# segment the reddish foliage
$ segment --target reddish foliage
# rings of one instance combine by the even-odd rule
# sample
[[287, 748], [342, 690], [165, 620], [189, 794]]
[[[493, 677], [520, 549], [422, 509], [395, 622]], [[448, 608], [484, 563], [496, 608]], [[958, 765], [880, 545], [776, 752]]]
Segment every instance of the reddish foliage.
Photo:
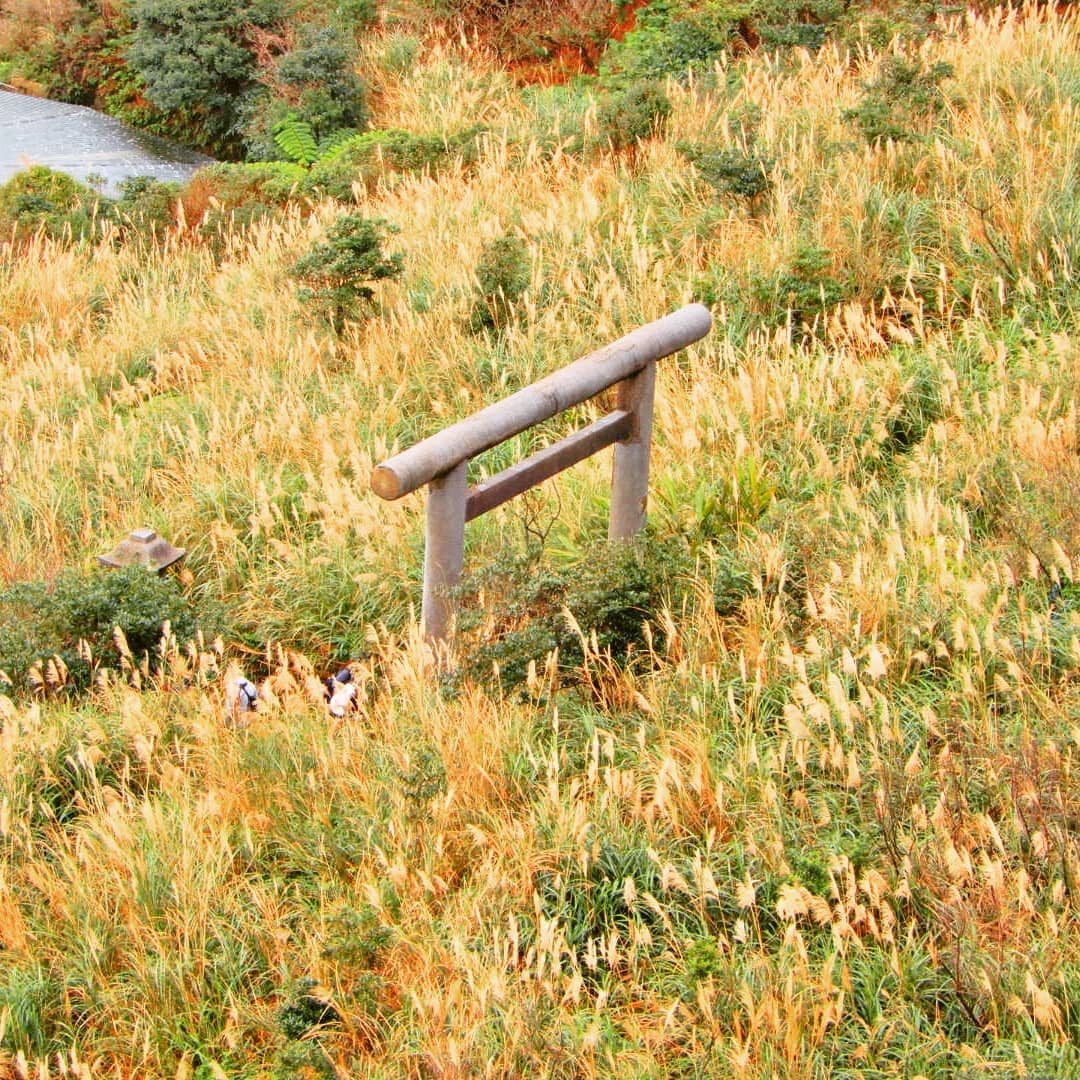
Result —
[[189, 230], [195, 230], [203, 220], [213, 204], [212, 200], [216, 197], [213, 184], [207, 179], [196, 173], [186, 185], [182, 194], [181, 199], [183, 206], [183, 219]]
[[603, 51], [610, 41], [619, 41], [635, 27], [637, 13], [649, 0], [630, 0], [604, 22], [595, 27], [587, 25], [584, 10], [578, 7], [578, 18], [574, 20], [575, 28], [581, 31], [572, 38], [552, 42], [545, 56], [536, 58], [511, 57], [508, 62], [508, 69], [519, 84], [542, 85], [555, 85], [564, 83], [578, 74], [596, 74]]

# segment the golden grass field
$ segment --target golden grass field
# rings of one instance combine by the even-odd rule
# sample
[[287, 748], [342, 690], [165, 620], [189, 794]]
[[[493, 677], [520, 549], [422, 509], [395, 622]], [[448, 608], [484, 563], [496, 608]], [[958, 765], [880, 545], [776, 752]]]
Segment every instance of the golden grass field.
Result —
[[[248, 642], [164, 642], [161, 673], [102, 682], [85, 698], [54, 688], [0, 699], [0, 1069], [10, 1076], [1080, 1077], [1080, 788], [1073, 772], [1080, 749], [1080, 462], [1077, 432], [1080, 36], [1070, 5], [955, 18], [907, 58], [952, 66], [936, 108], [912, 107], [910, 140], [867, 142], [851, 119], [890, 51], [840, 50], [734, 59], [667, 91], [674, 107], [665, 131], [626, 154], [596, 148], [597, 106], [584, 91], [520, 90], [484, 52], [433, 37], [407, 72], [384, 71], [374, 122], [423, 134], [489, 124], [478, 160], [430, 174], [393, 174], [359, 196], [359, 212], [391, 224], [405, 273], [379, 287], [378, 312], [337, 335], [311, 315], [285, 270], [342, 209], [299, 206], [212, 249], [179, 232], [158, 241], [73, 245], [42, 238], [0, 245], [0, 575], [6, 585], [84, 566], [142, 523], [186, 547], [184, 588], [221, 603]], [[699, 297], [713, 306], [712, 335], [660, 367], [652, 465], [651, 526], [687, 555], [678, 598], [650, 613], [644, 643], [620, 661], [583, 627], [576, 668], [540, 658], [517, 689], [471, 675], [440, 685], [417, 629], [424, 500], [383, 503], [367, 487], [371, 467], [392, 452], [625, 332]], [[520, 548], [526, 511], [547, 528], [548, 559], [569, 567], [604, 534], [609, 462], [604, 454], [468, 527], [467, 568]], [[527, 243], [532, 282], [504, 331], [476, 334], [466, 324], [483, 245], [507, 233]], [[761, 204], [713, 190], [688, 163], [677, 143], [733, 147], [768, 158], [771, 187]], [[310, 683], [351, 657], [362, 689], [358, 711], [331, 721]], [[236, 725], [220, 673], [240, 667], [264, 684], [260, 708]], [[458, 641], [461, 661], [499, 627], [495, 610]], [[561, 144], [557, 133], [577, 125], [589, 150]], [[529, 438], [480, 465], [501, 468]]]

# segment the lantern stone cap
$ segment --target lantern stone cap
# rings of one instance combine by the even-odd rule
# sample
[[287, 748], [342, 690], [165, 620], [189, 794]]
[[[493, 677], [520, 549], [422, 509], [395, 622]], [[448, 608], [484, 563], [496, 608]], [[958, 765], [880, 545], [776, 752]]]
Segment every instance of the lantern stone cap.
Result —
[[186, 554], [186, 549], [175, 547], [149, 527], [142, 527], [134, 530], [110, 552], [98, 556], [98, 561], [105, 566], [112, 568], [120, 568], [135, 565], [141, 565], [151, 570], [161, 572], [182, 559]]

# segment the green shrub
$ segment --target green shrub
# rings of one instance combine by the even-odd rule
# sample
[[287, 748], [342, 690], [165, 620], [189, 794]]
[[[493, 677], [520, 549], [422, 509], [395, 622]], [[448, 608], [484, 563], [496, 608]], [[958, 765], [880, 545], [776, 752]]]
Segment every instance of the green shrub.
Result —
[[167, 111], [157, 108], [146, 96], [146, 83], [139, 71], [125, 61], [124, 56], [127, 46], [124, 42], [115, 41], [108, 52], [98, 57], [104, 69], [93, 99], [103, 111], [132, 126], [184, 144], [197, 145], [203, 140], [202, 128], [195, 114]]
[[755, 595], [758, 582], [751, 568], [733, 552], [725, 551], [720, 554], [713, 576], [712, 589], [713, 602], [716, 613], [722, 617], [732, 617], [738, 614], [744, 601]]
[[566, 606], [583, 630], [595, 632], [599, 648], [610, 651], [615, 658], [623, 658], [645, 640], [643, 622], [657, 618], [664, 605], [676, 607], [687, 586], [690, 565], [685, 546], [678, 538], [653, 536], [645, 533], [631, 541], [609, 542], [596, 546], [581, 563], [573, 568], [573, 578], [567, 597]]
[[476, 269], [477, 286], [470, 319], [470, 328], [475, 331], [500, 328], [509, 321], [514, 304], [525, 292], [530, 282], [531, 268], [528, 246], [521, 237], [507, 235], [498, 238], [484, 245]]
[[615, 151], [634, 148], [640, 141], [661, 133], [672, 110], [671, 102], [659, 84], [651, 81], [639, 81], [631, 84], [627, 89], [608, 95], [599, 105], [597, 115], [600, 138]]
[[710, 77], [710, 68], [720, 56], [764, 45], [771, 49], [800, 47], [814, 50], [821, 45], [832, 28], [849, 10], [844, 0], [810, 0], [795, 7], [778, 0], [654, 0], [638, 11], [634, 28], [621, 41], [610, 44], [601, 63], [601, 77], [608, 83], [644, 78], [687, 80], [692, 73]]
[[29, 236], [41, 230], [54, 239], [78, 241], [98, 237], [104, 223], [111, 218], [111, 201], [64, 173], [37, 165], [18, 173], [0, 187], [0, 224], [5, 231], [13, 228], [17, 236]]
[[337, 1076], [337, 1072], [314, 1036], [329, 1026], [341, 1024], [344, 1018], [362, 1015], [369, 1020], [379, 1020], [393, 1008], [387, 997], [388, 981], [376, 971], [384, 951], [393, 938], [393, 931], [381, 922], [377, 911], [367, 903], [357, 909], [342, 905], [331, 911], [326, 921], [326, 934], [321, 956], [330, 973], [333, 989], [319, 985], [311, 978], [299, 979], [278, 1013], [278, 1026], [288, 1041], [277, 1056], [273, 1075], [285, 1077], [316, 1075]]
[[324, 242], [315, 245], [289, 268], [288, 273], [301, 282], [300, 296], [303, 301], [312, 303], [330, 322], [336, 332], [340, 332], [347, 320], [359, 317], [363, 311], [370, 308], [375, 295], [372, 282], [400, 277], [403, 267], [403, 256], [399, 253], [385, 255], [382, 249], [386, 225], [357, 215], [344, 215], [331, 224]]
[[179, 198], [181, 189], [179, 184], [159, 181], [149, 175], [126, 178], [120, 185], [120, 197], [115, 206], [115, 211], [121, 222], [127, 229], [141, 235], [158, 236], [175, 225], [174, 209]]
[[679, 471], [657, 478], [654, 487], [655, 520], [663, 523], [664, 531], [679, 532], [693, 553], [711, 554], [734, 540], [744, 531], [754, 527], [775, 501], [778, 485], [768, 464], [752, 454], [745, 454], [720, 470], [720, 474], [701, 478], [699, 470]]
[[751, 289], [754, 299], [762, 308], [766, 323], [779, 326], [789, 317], [793, 326], [807, 330], [815, 326], [821, 316], [841, 302], [847, 294], [846, 284], [833, 274], [831, 253], [826, 249], [811, 243], [802, 243], [796, 250], [787, 269], [774, 276], [757, 276], [753, 279]]
[[340, 1022], [341, 1017], [338, 1011], [326, 997], [324, 992], [313, 979], [306, 978], [299, 981], [288, 1001], [281, 1007], [278, 1017], [279, 1025], [284, 1036], [289, 1040], [299, 1040], [316, 1029]]
[[[482, 570], [466, 575], [454, 595], [459, 609], [458, 624], [465, 646], [461, 651], [464, 673], [481, 682], [491, 682], [496, 671], [502, 688], [508, 690], [525, 682], [531, 661], [540, 667], [547, 655], [571, 640], [569, 630], [562, 613], [569, 583], [567, 574], [552, 567], [510, 555], [504, 555]], [[567, 661], [567, 652], [561, 652], [560, 661]]]
[[651, 3], [638, 12], [635, 26], [622, 41], [611, 45], [603, 57], [601, 72], [607, 82], [670, 77], [685, 81], [691, 71], [703, 68], [729, 48], [739, 28], [739, 20], [749, 14], [752, 5], [745, 3], [713, 3], [699, 6], [677, 3]]
[[275, 1055], [272, 1068], [269, 1074], [271, 1080], [328, 1080], [336, 1080], [340, 1075], [332, 1060], [317, 1039], [294, 1039], [287, 1042]]
[[311, 191], [345, 202], [352, 200], [354, 184], [371, 190], [381, 177], [397, 173], [414, 173], [429, 169], [434, 171], [458, 157], [467, 162], [476, 160], [479, 140], [485, 129], [478, 125], [450, 135], [420, 135], [398, 129], [376, 130], [352, 137], [330, 150], [314, 164], [308, 182]]
[[551, 651], [558, 648], [561, 669], [570, 674], [583, 660], [582, 643], [563, 611], [568, 611], [584, 633], [595, 634], [597, 646], [621, 663], [644, 641], [644, 622], [654, 619], [665, 605], [677, 606], [687, 587], [690, 558], [680, 538], [658, 538], [646, 532], [628, 542], [596, 544], [574, 565], [556, 568], [541, 561], [508, 555], [499, 559], [483, 570], [467, 576], [455, 594], [460, 608], [459, 623], [466, 646], [460, 652], [467, 657], [464, 673], [481, 681], [489, 681], [496, 668], [502, 689], [509, 689], [525, 681], [531, 661], [540, 666]]
[[367, 122], [363, 86], [352, 66], [352, 51], [337, 30], [332, 25], [316, 28], [305, 28], [297, 47], [284, 54], [277, 62], [274, 72], [274, 79], [297, 97], [296, 106], [301, 117], [312, 123], [320, 137], [340, 128], [361, 127]]
[[817, 23], [796, 22], [784, 24], [760, 25], [758, 31], [761, 44], [770, 49], [801, 48], [812, 50], [818, 49], [824, 42], [828, 33], [828, 27]]
[[[322, 951], [322, 959], [334, 964], [351, 975], [374, 968], [394, 936], [393, 930], [381, 923], [376, 909], [365, 903], [358, 909], [346, 907], [339, 908], [327, 919], [327, 934]], [[444, 782], [440, 790], [446, 789]]]
[[928, 122], [934, 119], [944, 107], [945, 100], [940, 84], [952, 75], [953, 69], [949, 63], [938, 62], [927, 68], [921, 59], [910, 60], [894, 55], [884, 58], [878, 77], [863, 85], [864, 94], [860, 104], [844, 113], [844, 118], [855, 123], [866, 140], [871, 143], [888, 140], [900, 142], [920, 138]]
[[846, 22], [846, 17], [855, 10], [848, 0], [809, 0], [795, 8], [781, 0], [759, 0], [753, 6], [752, 22], [762, 45], [768, 48], [802, 48], [812, 50], [818, 48], [834, 28]]
[[736, 146], [715, 147], [681, 141], [676, 148], [693, 163], [699, 176], [720, 195], [746, 199], [751, 208], [756, 208], [772, 186], [771, 173], [775, 163], [773, 158], [753, 153]]
[[[65, 573], [50, 585], [43, 582], [16, 583], [0, 591], [0, 667], [19, 694], [38, 688], [43, 678], [55, 688], [75, 692], [87, 689], [95, 670], [121, 670], [124, 659], [114, 635], [115, 627], [121, 629], [133, 663], [144, 663], [150, 672], [157, 670], [160, 662], [159, 646], [166, 622], [179, 643], [193, 640], [202, 619], [173, 576], [159, 576], [140, 566], [117, 570]], [[219, 627], [207, 624], [203, 628], [212, 636]]]

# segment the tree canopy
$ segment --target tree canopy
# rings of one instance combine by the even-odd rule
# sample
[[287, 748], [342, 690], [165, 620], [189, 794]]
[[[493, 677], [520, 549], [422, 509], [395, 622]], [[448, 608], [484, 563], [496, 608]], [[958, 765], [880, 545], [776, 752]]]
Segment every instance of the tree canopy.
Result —
[[186, 110], [200, 117], [208, 139], [223, 151], [238, 140], [237, 123], [245, 97], [256, 85], [256, 53], [253, 31], [272, 29], [284, 13], [277, 0], [136, 0], [131, 9], [134, 26], [128, 59], [146, 83], [146, 95], [153, 104], [164, 110]]

